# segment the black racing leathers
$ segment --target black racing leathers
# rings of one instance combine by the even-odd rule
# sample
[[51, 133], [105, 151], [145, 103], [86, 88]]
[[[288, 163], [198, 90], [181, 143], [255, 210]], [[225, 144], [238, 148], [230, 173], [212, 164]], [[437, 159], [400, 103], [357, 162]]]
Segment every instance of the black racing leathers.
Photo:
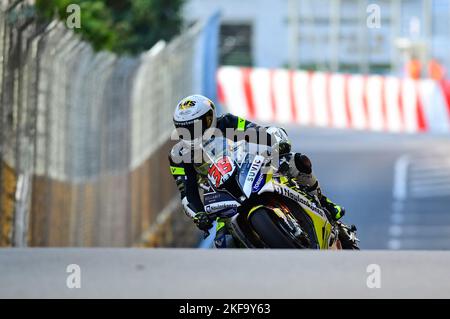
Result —
[[[187, 215], [193, 218], [196, 213], [205, 211], [201, 200], [197, 182], [199, 174], [206, 175], [208, 166], [194, 163], [186, 153], [190, 152], [182, 142], [178, 142], [170, 151], [169, 158], [171, 172], [175, 180], [181, 196], [183, 206]], [[272, 146], [272, 138], [270, 134], [266, 132], [266, 128], [258, 125], [254, 123], [228, 113], [217, 118], [217, 122], [216, 126], [223, 136], [230, 137], [230, 132], [234, 132], [233, 139], [236, 140], [247, 138], [250, 136], [256, 136], [256, 143]], [[186, 160], [188, 158], [191, 160]]]

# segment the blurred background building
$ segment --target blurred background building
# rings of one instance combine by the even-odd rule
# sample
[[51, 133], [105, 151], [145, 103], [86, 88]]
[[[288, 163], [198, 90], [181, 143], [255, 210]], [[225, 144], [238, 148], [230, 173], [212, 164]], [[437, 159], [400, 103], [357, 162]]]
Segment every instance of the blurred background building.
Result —
[[[273, 68], [287, 67], [311, 70], [402, 75], [407, 73], [416, 76], [418, 72], [422, 75], [430, 74], [427, 67], [432, 61], [433, 75], [445, 71], [436, 71], [438, 63], [442, 69], [450, 68], [450, 22], [450, 3], [445, 0], [379, 0], [375, 1], [361, 0], [261, 0], [255, 1], [221, 0], [214, 1], [200, 0], [188, 0], [184, 8], [184, 16], [187, 21], [193, 21], [219, 9], [222, 13], [220, 49], [220, 64], [225, 65], [236, 65]], [[418, 64], [425, 65], [417, 72]]]

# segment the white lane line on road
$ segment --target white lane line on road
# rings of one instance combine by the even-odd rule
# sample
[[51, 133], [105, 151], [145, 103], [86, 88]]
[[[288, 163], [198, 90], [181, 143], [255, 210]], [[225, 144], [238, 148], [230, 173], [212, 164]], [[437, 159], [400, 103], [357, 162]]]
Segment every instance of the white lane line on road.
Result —
[[393, 195], [394, 199], [398, 201], [404, 201], [407, 196], [407, 187], [408, 173], [408, 169], [410, 165], [410, 158], [408, 155], [404, 155], [397, 160], [395, 164], [394, 171], [394, 176]]
[[450, 157], [446, 154], [431, 154], [415, 158], [410, 167], [410, 179], [411, 185], [410, 194], [412, 198], [428, 198], [444, 196], [450, 196]]
[[[393, 197], [394, 201], [392, 205], [391, 225], [388, 234], [389, 238], [388, 243], [389, 249], [450, 249], [450, 220], [445, 203], [447, 198], [440, 198], [450, 196], [450, 163], [448, 154], [432, 154], [425, 156], [402, 156], [396, 161], [394, 171]], [[437, 205], [442, 200], [441, 206]]]
[[401, 241], [397, 239], [392, 239], [390, 240], [389, 240], [388, 244], [388, 248], [392, 250], [397, 250], [401, 249]]
[[[391, 217], [391, 219], [395, 225], [396, 221], [392, 217], [392, 216], [396, 216], [395, 219], [404, 221], [404, 209], [405, 201], [408, 195], [408, 170], [410, 166], [411, 162], [409, 155], [402, 155], [395, 163], [394, 169], [393, 190], [393, 198], [392, 209], [393, 213]], [[390, 233], [389, 235], [389, 239], [387, 244], [389, 249], [397, 250], [401, 248], [401, 242]]]
[[396, 224], [400, 224], [404, 223], [405, 219], [405, 217], [402, 213], [396, 212], [395, 212], [391, 215], [390, 220], [391, 218], [391, 223]]

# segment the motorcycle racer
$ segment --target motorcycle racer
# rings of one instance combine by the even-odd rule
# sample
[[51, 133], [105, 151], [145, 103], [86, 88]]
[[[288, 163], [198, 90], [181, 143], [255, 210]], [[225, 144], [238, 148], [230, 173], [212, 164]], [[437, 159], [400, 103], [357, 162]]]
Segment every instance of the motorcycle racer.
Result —
[[[307, 192], [319, 199], [320, 203], [330, 213], [329, 218], [337, 224], [339, 229], [339, 238], [344, 249], [358, 249], [357, 242], [355, 235], [356, 227], [345, 225], [338, 221], [345, 215], [345, 209], [334, 203], [321, 192], [319, 182], [312, 172], [312, 163], [306, 155], [299, 153], [291, 152], [291, 143], [284, 129], [275, 127], [264, 127], [228, 113], [217, 117], [214, 103], [209, 99], [201, 95], [191, 95], [181, 100], [176, 107], [173, 118], [179, 142], [174, 145], [169, 154], [170, 169], [181, 195], [182, 205], [185, 212], [194, 222], [200, 230], [207, 232], [212, 226], [213, 222], [205, 211], [200, 195], [198, 181], [208, 174], [209, 163], [204, 161], [199, 150], [202, 142], [212, 136], [216, 131], [228, 137], [231, 130], [234, 138], [248, 138], [250, 131], [257, 133], [253, 135], [255, 139], [254, 143], [268, 146], [279, 155], [279, 170], [296, 180], [300, 185], [304, 186]], [[233, 237], [227, 232], [223, 222], [218, 219], [216, 231], [215, 246], [219, 248], [225, 248], [234, 247]]]

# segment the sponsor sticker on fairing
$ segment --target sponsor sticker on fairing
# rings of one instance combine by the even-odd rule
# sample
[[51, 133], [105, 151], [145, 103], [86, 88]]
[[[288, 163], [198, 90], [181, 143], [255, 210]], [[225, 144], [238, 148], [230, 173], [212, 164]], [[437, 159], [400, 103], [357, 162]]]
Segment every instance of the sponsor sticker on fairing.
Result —
[[260, 173], [260, 170], [264, 160], [263, 156], [256, 155], [254, 159], [248, 171], [248, 172], [244, 185], [243, 190], [244, 194], [248, 197], [251, 194], [252, 190], [253, 183], [254, 183], [257, 177], [257, 174]]
[[261, 189], [264, 185], [264, 183], [263, 182], [265, 178], [264, 175], [259, 172], [256, 177], [255, 181], [252, 188], [252, 192], [254, 192], [256, 193], [261, 190]]

